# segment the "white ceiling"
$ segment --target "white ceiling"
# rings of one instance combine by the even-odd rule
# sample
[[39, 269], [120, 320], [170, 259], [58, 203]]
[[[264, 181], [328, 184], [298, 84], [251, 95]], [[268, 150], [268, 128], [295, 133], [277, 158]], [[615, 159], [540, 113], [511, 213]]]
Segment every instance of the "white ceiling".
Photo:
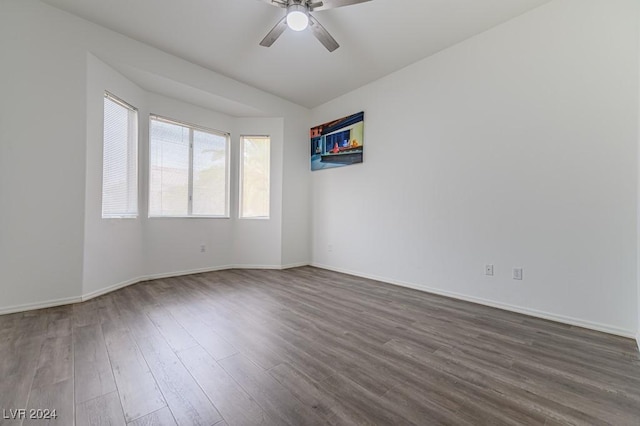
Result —
[[314, 15], [342, 46], [331, 54], [307, 31], [299, 33], [288, 30], [269, 49], [257, 45], [283, 15], [285, 11], [258, 0], [42, 0], [49, 4], [199, 65], [307, 107], [314, 107], [408, 65], [528, 11], [551, 0], [377, 0], [337, 9], [315, 12]]

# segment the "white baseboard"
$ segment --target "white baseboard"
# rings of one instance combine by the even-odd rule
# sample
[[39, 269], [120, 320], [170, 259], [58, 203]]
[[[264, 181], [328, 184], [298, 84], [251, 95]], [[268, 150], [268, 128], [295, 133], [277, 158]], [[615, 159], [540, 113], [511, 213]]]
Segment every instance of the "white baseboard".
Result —
[[83, 302], [120, 289], [132, 285], [142, 282], [157, 279], [175, 277], [219, 270], [226, 269], [230, 269], [226, 266], [223, 267], [205, 268], [169, 273], [164, 273], [142, 276], [135, 278], [90, 292], [82, 295], [81, 299]]
[[231, 269], [235, 267], [232, 265], [223, 265], [219, 266], [194, 269], [190, 270], [186, 270], [171, 272], [152, 274], [145, 276], [137, 282], [176, 277], [190, 275], [202, 273], [212, 272]]
[[280, 269], [284, 270], [289, 269], [307, 266], [311, 265], [310, 264], [309, 262], [297, 262], [299, 263], [294, 263], [283, 265], [282, 265]]
[[227, 265], [172, 272], [159, 273], [142, 276], [128, 280], [84, 294], [78, 297], [74, 297], [33, 303], [0, 308], [0, 315], [29, 311], [82, 302], [95, 298], [122, 288], [142, 282], [158, 279], [169, 278], [202, 273], [234, 269], [258, 269], [281, 270], [310, 265], [305, 261], [304, 263], [283, 265], [264, 265], [242, 264]]
[[[634, 331], [623, 329], [617, 327], [599, 323], [533, 309], [485, 299], [413, 283], [400, 281], [385, 277], [378, 276], [320, 264], [314, 262], [310, 265], [319, 268], [383, 282], [399, 286], [470, 302], [530, 316], [576, 326], [628, 338], [640, 338], [636, 336]], [[639, 347], [640, 349], [640, 340], [638, 340]]]
[[82, 295], [82, 301], [86, 301], [131, 285], [146, 281], [157, 279], [169, 278], [208, 272], [231, 269], [231, 266], [225, 265], [226, 266], [221, 266], [180, 271], [154, 274], [139, 277], [119, 283]]
[[229, 269], [255, 269], [276, 270], [281, 270], [283, 266], [279, 265], [274, 265], [252, 264], [235, 264], [228, 268]]
[[48, 308], [65, 305], [82, 302], [82, 297], [70, 297], [68, 298], [64, 298], [46, 301], [12, 306], [6, 307], [0, 309], [0, 315], [10, 314], [15, 313]]
[[282, 270], [294, 268], [298, 267], [309, 266], [309, 262], [300, 262], [302, 263], [297, 263], [282, 265], [271, 265], [249, 264], [237, 264], [231, 265], [228, 269], [254, 269], [277, 270]]
[[82, 295], [81, 300], [83, 302], [100, 296], [127, 286], [132, 285], [145, 280], [146, 279], [142, 278], [137, 278], [129, 280], [107, 287], [88, 293]]
[[220, 266], [170, 272], [159, 273], [143, 276], [129, 280], [85, 294], [82, 297], [82, 301], [86, 301], [125, 287], [131, 285], [146, 281], [184, 276], [217, 271], [235, 269], [283, 269], [283, 267], [276, 265], [224, 265]]

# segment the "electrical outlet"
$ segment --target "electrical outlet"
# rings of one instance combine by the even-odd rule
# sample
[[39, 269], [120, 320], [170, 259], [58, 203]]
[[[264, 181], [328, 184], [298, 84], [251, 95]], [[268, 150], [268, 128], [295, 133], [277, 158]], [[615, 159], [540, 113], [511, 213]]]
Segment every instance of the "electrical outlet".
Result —
[[494, 274], [494, 267], [492, 264], [489, 264], [485, 265], [485, 275], [489, 276], [493, 276]]
[[519, 267], [517, 268], [513, 268], [513, 279], [516, 280], [523, 280], [523, 268], [519, 268]]
[[204, 244], [200, 246], [200, 252], [202, 253], [206, 252], [206, 244], [205, 246]]
[[333, 246], [334, 245], [330, 244], [327, 246], [328, 252], [333, 252]]

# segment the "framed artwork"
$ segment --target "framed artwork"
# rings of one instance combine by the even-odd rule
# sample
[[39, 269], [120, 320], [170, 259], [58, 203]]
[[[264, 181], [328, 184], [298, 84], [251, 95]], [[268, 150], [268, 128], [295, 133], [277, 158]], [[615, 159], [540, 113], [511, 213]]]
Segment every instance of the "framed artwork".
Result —
[[364, 142], [363, 138], [364, 130], [364, 112], [360, 112], [355, 114], [348, 116], [313, 127], [310, 131], [311, 161], [311, 170], [313, 171], [330, 168], [341, 167], [363, 162], [363, 152]]

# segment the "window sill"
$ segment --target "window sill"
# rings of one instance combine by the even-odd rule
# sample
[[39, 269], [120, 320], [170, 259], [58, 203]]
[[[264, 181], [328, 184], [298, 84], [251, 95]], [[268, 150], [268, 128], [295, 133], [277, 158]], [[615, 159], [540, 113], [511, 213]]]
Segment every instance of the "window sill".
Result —
[[230, 216], [216, 216], [196, 215], [192, 215], [190, 216], [148, 216], [148, 219], [230, 219]]

